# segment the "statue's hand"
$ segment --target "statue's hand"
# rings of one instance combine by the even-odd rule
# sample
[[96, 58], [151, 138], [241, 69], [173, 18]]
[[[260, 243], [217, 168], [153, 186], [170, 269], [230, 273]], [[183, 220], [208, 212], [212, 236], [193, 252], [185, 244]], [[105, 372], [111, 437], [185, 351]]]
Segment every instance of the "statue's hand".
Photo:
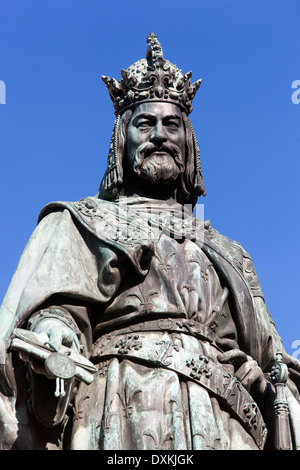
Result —
[[44, 337], [45, 343], [48, 343], [56, 349], [59, 350], [61, 345], [66, 346], [75, 351], [78, 352], [80, 351], [80, 347], [77, 335], [73, 330], [64, 323], [57, 319], [52, 319], [48, 318], [39, 322], [35, 327], [33, 331], [40, 334]]
[[264, 394], [267, 386], [267, 381], [262, 370], [257, 363], [253, 358], [242, 351], [238, 349], [233, 349], [224, 353], [223, 353], [218, 356], [218, 361], [222, 363], [230, 363], [234, 366], [235, 370], [235, 375], [242, 384], [249, 392], [257, 394]]
[[[80, 350], [80, 346], [78, 338], [75, 332], [63, 322], [58, 319], [54, 318], [47, 318], [40, 321], [32, 330], [33, 331], [41, 335], [41, 338], [44, 343], [49, 345], [53, 349], [59, 351], [61, 344], [77, 352], [81, 351]], [[35, 359], [24, 352], [19, 354], [20, 358], [24, 361], [30, 363], [31, 367], [36, 373], [40, 374], [47, 375], [45, 370], [44, 365], [40, 360]]]

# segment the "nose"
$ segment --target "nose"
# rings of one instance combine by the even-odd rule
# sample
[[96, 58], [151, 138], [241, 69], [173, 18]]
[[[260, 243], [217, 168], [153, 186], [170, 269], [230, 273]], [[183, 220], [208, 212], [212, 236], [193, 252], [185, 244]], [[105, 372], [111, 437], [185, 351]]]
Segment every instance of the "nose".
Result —
[[162, 143], [167, 141], [167, 138], [166, 133], [164, 127], [161, 122], [157, 122], [154, 128], [150, 138], [150, 141], [155, 144], [162, 144]]

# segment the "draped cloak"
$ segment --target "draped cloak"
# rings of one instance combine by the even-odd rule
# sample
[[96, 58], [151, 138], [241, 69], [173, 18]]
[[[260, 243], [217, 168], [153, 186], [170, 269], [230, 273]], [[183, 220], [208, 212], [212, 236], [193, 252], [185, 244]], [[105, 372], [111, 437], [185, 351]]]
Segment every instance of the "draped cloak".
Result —
[[[178, 204], [169, 205], [143, 198], [127, 198], [113, 203], [90, 196], [77, 202], [55, 202], [45, 207], [40, 215], [38, 225], [23, 253], [2, 305], [0, 314], [1, 364], [0, 423], [2, 449], [45, 448], [98, 449], [255, 449], [264, 447], [266, 434], [258, 440], [210, 388], [165, 362], [159, 363], [143, 356], [143, 341], [157, 357], [160, 345], [168, 345], [175, 354], [187, 354], [186, 364], [193, 364], [194, 357], [208, 358], [212, 365], [220, 367], [217, 357], [223, 351], [238, 348], [254, 359], [266, 374], [271, 370], [277, 350], [281, 352], [290, 372], [288, 383], [289, 400], [292, 406], [291, 425], [293, 431], [299, 421], [299, 362], [286, 354], [265, 304], [261, 288], [250, 257], [240, 244], [221, 235], [207, 222], [200, 221]], [[63, 309], [73, 316], [79, 328], [83, 354], [94, 361], [99, 368], [91, 385], [72, 383], [69, 402], [61, 403], [53, 395], [52, 381], [31, 371], [8, 349], [14, 327], [25, 327], [32, 314], [54, 305]], [[223, 366], [224, 377], [234, 375], [232, 364]], [[191, 333], [194, 325], [202, 328], [200, 338]], [[295, 431], [293, 438], [294, 447], [299, 448], [299, 437]], [[261, 412], [268, 422], [268, 405]]]

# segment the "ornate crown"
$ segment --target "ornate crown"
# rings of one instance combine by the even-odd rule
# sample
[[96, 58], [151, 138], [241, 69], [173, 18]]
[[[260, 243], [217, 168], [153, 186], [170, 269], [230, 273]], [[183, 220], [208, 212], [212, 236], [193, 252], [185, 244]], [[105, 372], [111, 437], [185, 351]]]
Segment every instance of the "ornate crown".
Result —
[[106, 85], [113, 103], [116, 116], [128, 108], [142, 102], [151, 101], [164, 101], [176, 104], [182, 108], [189, 115], [192, 111], [192, 101], [203, 79], [198, 80], [192, 85], [190, 79], [192, 75], [191, 71], [185, 74], [173, 64], [163, 58], [163, 54], [161, 46], [154, 33], [150, 33], [147, 38], [148, 48], [146, 54], [146, 58], [136, 62], [126, 70], [121, 69], [121, 79], [118, 83], [114, 78], [103, 76], [101, 77]]

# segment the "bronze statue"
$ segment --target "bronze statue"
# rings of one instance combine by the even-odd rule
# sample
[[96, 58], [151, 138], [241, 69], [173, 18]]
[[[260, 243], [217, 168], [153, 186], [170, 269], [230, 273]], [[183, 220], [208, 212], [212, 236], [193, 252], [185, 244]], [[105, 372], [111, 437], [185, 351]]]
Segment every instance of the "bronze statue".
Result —
[[300, 364], [286, 353], [265, 305], [263, 294], [250, 257], [240, 244], [218, 233], [209, 222], [197, 219], [193, 214], [198, 198], [205, 193], [196, 137], [188, 116], [192, 110], [192, 101], [202, 80], [191, 83], [191, 72], [185, 74], [163, 57], [161, 46], [154, 34], [149, 33], [147, 56], [122, 72], [121, 81], [102, 76], [114, 104], [116, 118], [109, 152], [107, 169], [97, 195], [74, 202], [57, 202], [47, 205], [40, 214], [39, 223], [22, 256], [1, 308], [1, 361], [0, 430], [2, 449], [177, 450], [232, 449], [297, 449], [300, 445], [299, 427], [300, 409], [299, 387]]

